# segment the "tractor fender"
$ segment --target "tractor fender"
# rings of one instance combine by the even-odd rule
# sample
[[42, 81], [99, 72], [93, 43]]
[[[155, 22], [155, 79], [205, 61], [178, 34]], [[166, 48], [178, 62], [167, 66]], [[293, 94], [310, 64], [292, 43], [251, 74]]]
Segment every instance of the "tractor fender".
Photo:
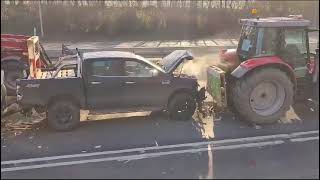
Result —
[[250, 59], [243, 62], [235, 69], [231, 72], [231, 75], [236, 78], [240, 78], [247, 74], [248, 73], [259, 68], [273, 67], [278, 68], [287, 73], [294, 85], [295, 89], [297, 84], [295, 75], [292, 67], [277, 56], [270, 56], [268, 57], [259, 57]]
[[30, 69], [29, 68], [29, 65], [27, 63], [22, 57], [18, 56], [8, 56], [1, 59], [1, 69], [5, 69], [8, 68], [9, 64], [13, 63], [17, 63], [19, 67], [20, 68], [26, 70]]

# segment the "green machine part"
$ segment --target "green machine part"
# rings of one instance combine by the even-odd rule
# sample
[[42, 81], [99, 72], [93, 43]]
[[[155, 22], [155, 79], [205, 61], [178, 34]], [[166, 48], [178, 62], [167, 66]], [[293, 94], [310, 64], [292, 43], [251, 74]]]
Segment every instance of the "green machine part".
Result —
[[212, 96], [214, 105], [218, 107], [216, 108], [227, 108], [226, 91], [225, 72], [219, 68], [214, 66], [210, 66], [207, 70], [207, 89], [208, 93]]

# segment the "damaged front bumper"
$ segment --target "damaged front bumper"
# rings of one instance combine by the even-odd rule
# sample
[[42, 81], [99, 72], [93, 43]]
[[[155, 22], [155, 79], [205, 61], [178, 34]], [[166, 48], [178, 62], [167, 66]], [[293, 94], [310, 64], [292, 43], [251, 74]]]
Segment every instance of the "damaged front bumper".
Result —
[[204, 117], [206, 117], [207, 114], [203, 106], [204, 104], [204, 100], [207, 98], [205, 94], [206, 92], [206, 91], [205, 87], [202, 87], [198, 92], [197, 90], [196, 99], [198, 112]]

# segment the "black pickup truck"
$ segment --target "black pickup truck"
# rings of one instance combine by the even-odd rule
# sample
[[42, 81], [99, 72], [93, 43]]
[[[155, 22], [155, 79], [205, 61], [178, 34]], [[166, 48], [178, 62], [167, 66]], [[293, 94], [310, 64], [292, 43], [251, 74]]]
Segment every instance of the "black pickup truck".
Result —
[[192, 60], [193, 56], [189, 51], [181, 50], [177, 50], [161, 59], [159, 65], [131, 52], [111, 51], [90, 52], [74, 55], [77, 60], [72, 63], [63, 64], [54, 71], [43, 71], [40, 78], [32, 79], [21, 79], [17, 80], [17, 102], [24, 108], [36, 107], [35, 109], [47, 112], [47, 118], [49, 126], [56, 130], [71, 130], [79, 124], [80, 120], [80, 109], [93, 110], [107, 110], [110, 112], [120, 112], [144, 110], [148, 111], [161, 110], [167, 110], [171, 118], [181, 120], [189, 120], [195, 111], [197, 104], [201, 102], [205, 99], [204, 88], [200, 89], [196, 78], [181, 73], [181, 69], [185, 60]]

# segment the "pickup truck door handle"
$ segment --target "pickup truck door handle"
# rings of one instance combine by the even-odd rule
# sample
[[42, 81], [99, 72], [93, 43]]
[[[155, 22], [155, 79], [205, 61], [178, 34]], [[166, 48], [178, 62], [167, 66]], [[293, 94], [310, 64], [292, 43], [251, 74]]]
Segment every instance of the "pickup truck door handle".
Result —
[[97, 84], [101, 84], [103, 82], [93, 81], [90, 83], [96, 85]]
[[125, 84], [135, 84], [137, 82], [132, 81], [129, 81], [125, 82]]

